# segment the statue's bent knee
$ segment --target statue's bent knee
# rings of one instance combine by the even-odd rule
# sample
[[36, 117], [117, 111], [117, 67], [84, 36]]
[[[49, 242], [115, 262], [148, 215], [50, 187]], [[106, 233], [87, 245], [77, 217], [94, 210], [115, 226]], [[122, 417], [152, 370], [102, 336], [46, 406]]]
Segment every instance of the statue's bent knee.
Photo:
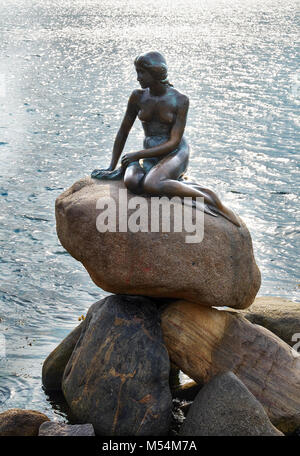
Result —
[[132, 176], [133, 175], [125, 177], [124, 182], [127, 189], [128, 189], [134, 193], [140, 193], [141, 191], [141, 185], [142, 177], [140, 176], [134, 175]]

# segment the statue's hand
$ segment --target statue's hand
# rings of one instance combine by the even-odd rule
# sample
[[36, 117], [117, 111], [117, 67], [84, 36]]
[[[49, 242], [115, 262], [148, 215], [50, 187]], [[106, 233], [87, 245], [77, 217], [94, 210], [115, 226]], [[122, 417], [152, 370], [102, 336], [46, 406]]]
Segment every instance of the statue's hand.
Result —
[[134, 153], [130, 153], [124, 154], [124, 155], [121, 160], [121, 163], [122, 167], [126, 167], [131, 163], [139, 160], [139, 157], [137, 153], [135, 151]]
[[115, 169], [109, 167], [108, 169], [97, 169], [92, 172], [91, 175], [92, 178], [100, 179], [105, 180], [121, 180], [124, 174], [124, 169], [121, 168]]
[[112, 172], [107, 169], [96, 169], [92, 171], [91, 176], [92, 178], [96, 178], [101, 175], [101, 176], [109, 174], [110, 172]]

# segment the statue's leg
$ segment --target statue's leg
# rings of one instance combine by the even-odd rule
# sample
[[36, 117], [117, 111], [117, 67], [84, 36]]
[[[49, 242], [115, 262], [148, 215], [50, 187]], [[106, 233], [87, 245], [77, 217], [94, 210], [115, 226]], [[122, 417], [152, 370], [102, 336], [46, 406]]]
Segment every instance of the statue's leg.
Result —
[[[217, 195], [211, 190], [206, 188], [195, 182], [190, 182], [192, 181], [186, 182], [184, 180], [184, 184], [189, 186], [205, 194], [206, 195], [210, 196], [212, 203], [212, 205], [216, 207], [217, 208], [222, 204]], [[208, 202], [208, 204], [211, 204], [211, 203]]]
[[214, 192], [208, 189], [202, 187], [196, 188], [190, 185], [186, 185], [183, 181], [176, 180], [182, 175], [182, 171], [186, 157], [185, 151], [180, 148], [175, 153], [169, 154], [165, 157], [154, 167], [148, 173], [142, 183], [143, 191], [151, 195], [165, 195], [171, 197], [175, 196], [184, 197], [190, 197], [194, 198], [199, 197], [203, 197], [206, 204], [236, 225], [240, 227], [240, 223], [234, 213], [223, 205], [220, 200]]
[[[223, 215], [227, 218], [224, 209], [228, 211], [229, 218], [232, 215], [229, 215], [229, 212], [233, 214], [235, 218], [235, 214], [229, 208], [225, 208], [225, 206], [223, 205], [218, 197], [213, 191], [202, 186], [196, 182], [190, 181], [184, 181], [185, 185], [187, 185], [196, 189], [210, 196], [214, 202], [214, 205], [208, 203], [211, 210], [212, 209], [215, 213]], [[240, 224], [238, 221], [238, 226], [240, 226]], [[222, 209], [220, 205], [220, 203], [222, 205]], [[231, 218], [228, 219], [231, 221]]]
[[129, 165], [126, 169], [124, 177], [124, 183], [127, 188], [131, 191], [136, 194], [138, 194], [142, 193], [142, 185], [141, 185], [145, 175], [145, 171], [143, 169], [140, 165], [138, 161], [137, 161], [129, 164]]

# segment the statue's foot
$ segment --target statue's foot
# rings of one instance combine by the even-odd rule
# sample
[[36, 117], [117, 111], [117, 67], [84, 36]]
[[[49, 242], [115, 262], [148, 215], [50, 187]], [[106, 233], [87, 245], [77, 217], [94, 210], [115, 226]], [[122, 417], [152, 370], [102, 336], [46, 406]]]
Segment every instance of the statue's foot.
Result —
[[103, 169], [98, 169], [94, 170], [91, 174], [91, 177], [94, 178], [102, 180], [120, 180], [123, 178], [124, 174], [125, 171], [123, 167], [121, 167], [115, 170], [111, 171], [110, 171]]

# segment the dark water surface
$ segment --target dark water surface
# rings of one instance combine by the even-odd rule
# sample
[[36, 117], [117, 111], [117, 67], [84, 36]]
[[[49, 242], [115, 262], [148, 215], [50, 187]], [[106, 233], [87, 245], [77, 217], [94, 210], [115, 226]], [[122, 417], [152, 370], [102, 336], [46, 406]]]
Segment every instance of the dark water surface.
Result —
[[[191, 98], [186, 136], [193, 148], [190, 164], [190, 175], [218, 193], [222, 200], [242, 217], [251, 231], [256, 257], [264, 280], [259, 294], [287, 297], [296, 300], [298, 291], [297, 273], [299, 228], [297, 219], [299, 128], [300, 71], [296, 44], [299, 32], [296, 0], [272, 1], [221, 0], [216, 1], [74, 0], [1, 0], [0, 5], [0, 198], [1, 203], [0, 342], [0, 411], [14, 407], [39, 409], [53, 418], [65, 417], [63, 411], [53, 409], [41, 387], [41, 366], [46, 356], [78, 322], [78, 317], [86, 312], [91, 304], [107, 294], [94, 285], [83, 267], [65, 252], [58, 242], [55, 229], [54, 200], [63, 190], [95, 168], [106, 167], [109, 163], [112, 144], [123, 115], [130, 92], [138, 86], [132, 61], [140, 53], [156, 48], [167, 56], [171, 83]], [[137, 123], [128, 140], [126, 151], [138, 150], [142, 144], [142, 127]]]

